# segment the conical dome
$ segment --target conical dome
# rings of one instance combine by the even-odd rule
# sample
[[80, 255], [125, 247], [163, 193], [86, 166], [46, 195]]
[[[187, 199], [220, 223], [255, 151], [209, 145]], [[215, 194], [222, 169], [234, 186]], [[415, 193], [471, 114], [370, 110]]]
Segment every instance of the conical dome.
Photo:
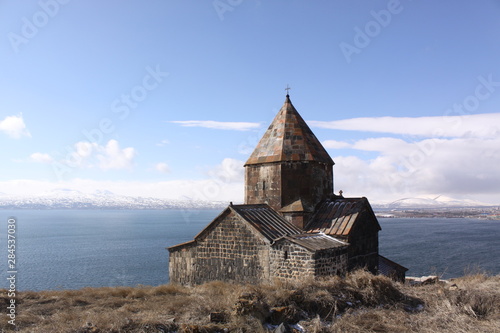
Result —
[[288, 94], [284, 104], [263, 136], [255, 149], [247, 161], [245, 165], [290, 161], [313, 161], [333, 165], [334, 162], [303, 119], [292, 104]]

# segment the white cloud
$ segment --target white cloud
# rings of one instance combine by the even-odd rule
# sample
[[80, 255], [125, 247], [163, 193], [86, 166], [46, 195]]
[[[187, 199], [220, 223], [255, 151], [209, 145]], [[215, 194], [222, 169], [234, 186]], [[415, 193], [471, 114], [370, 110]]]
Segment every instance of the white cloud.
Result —
[[230, 158], [224, 158], [220, 164], [213, 168], [208, 171], [208, 175], [213, 179], [226, 183], [242, 182], [244, 179], [244, 161], [234, 159]]
[[199, 127], [215, 129], [229, 130], [246, 131], [254, 129], [258, 129], [261, 126], [260, 123], [244, 122], [230, 122], [208, 121], [191, 120], [189, 121], [171, 121], [171, 123], [175, 123], [185, 127]]
[[490, 114], [484, 114], [453, 116], [425, 117], [388, 117], [356, 118], [334, 121], [308, 121], [309, 126], [332, 129], [383, 133], [387, 133], [425, 137], [478, 137], [491, 138], [500, 136], [500, 113], [492, 113]]
[[83, 141], [75, 144], [75, 153], [79, 156], [83, 158], [86, 158], [90, 156], [94, 150], [98, 149], [100, 147], [95, 143], [91, 143], [87, 141]]
[[346, 195], [366, 196], [374, 198], [378, 201], [387, 201], [394, 200], [404, 197], [413, 197], [431, 194], [441, 194], [453, 197], [460, 196], [469, 199], [488, 202], [494, 200], [500, 204], [500, 168], [500, 138], [486, 139], [477, 138], [427, 139], [414, 142], [406, 142], [400, 139], [386, 138], [373, 138], [355, 142], [351, 148], [380, 152], [379, 156], [371, 160], [363, 160], [354, 156], [338, 156], [333, 158], [336, 164], [334, 168], [336, 189], [342, 189]]
[[49, 163], [53, 162], [53, 158], [48, 154], [42, 153], [37, 152], [30, 155], [30, 159], [35, 162], [40, 163]]
[[99, 167], [104, 170], [113, 169], [130, 169], [133, 165], [133, 159], [136, 154], [135, 148], [130, 147], [121, 149], [117, 140], [109, 140], [105, 147], [98, 146], [98, 151], [97, 158], [99, 161]]
[[393, 152], [399, 154], [401, 150], [408, 149], [408, 143], [402, 139], [392, 138], [382, 137], [384, 138], [371, 138], [360, 140], [350, 146], [354, 149], [369, 151], [376, 151], [389, 153]]
[[168, 144], [170, 144], [170, 141], [168, 140], [163, 140], [156, 144], [157, 146], [162, 147]]
[[[500, 204], [500, 166], [500, 113], [456, 116], [403, 118], [388, 117], [372, 118], [359, 118], [328, 122], [308, 122], [313, 126], [335, 129], [387, 133], [401, 137], [389, 137], [369, 138], [350, 142], [327, 140], [323, 142], [326, 149], [352, 149], [352, 156], [337, 156], [333, 158], [336, 163], [334, 168], [336, 191], [342, 189], [347, 196], [366, 196], [378, 202], [394, 200], [404, 197], [414, 197], [428, 195], [443, 195]], [[368, 160], [357, 157], [361, 151], [376, 153], [376, 157]]]
[[22, 114], [18, 116], [8, 116], [3, 120], [0, 121], [0, 130], [12, 138], [18, 139], [24, 136], [31, 137], [30, 133], [27, 129], [23, 119]]
[[163, 173], [165, 174], [170, 173], [170, 167], [165, 163], [162, 162], [155, 164], [155, 170], [160, 171], [158, 172]]
[[132, 169], [134, 158], [137, 152], [134, 148], [130, 147], [121, 149], [117, 140], [110, 140], [103, 146], [96, 143], [91, 143], [87, 141], [78, 142], [74, 145], [74, 149], [69, 158], [61, 162], [69, 167], [82, 168], [90, 168], [97, 167], [103, 170], [118, 169]]
[[17, 179], [19, 180], [13, 180], [0, 182], [0, 187], [3, 193], [10, 195], [36, 195], [59, 190], [63, 188], [68, 191], [78, 191], [82, 193], [91, 194], [97, 191], [109, 191], [118, 195], [150, 197], [169, 199], [186, 199], [212, 201], [226, 201], [243, 202], [243, 183], [225, 183], [215, 179], [193, 180], [179, 180], [160, 182], [120, 181], [99, 181], [87, 179], [75, 179], [68, 181], [54, 182]]
[[352, 145], [349, 143], [341, 141], [331, 140], [326, 140], [322, 142], [322, 146], [323, 144], [324, 148], [333, 149], [339, 149], [350, 148]]

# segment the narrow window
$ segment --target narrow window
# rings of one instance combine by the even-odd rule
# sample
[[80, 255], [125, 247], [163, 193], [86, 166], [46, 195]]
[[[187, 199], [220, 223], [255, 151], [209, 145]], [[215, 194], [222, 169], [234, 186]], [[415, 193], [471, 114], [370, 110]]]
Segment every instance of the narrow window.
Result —
[[284, 251], [284, 260], [287, 260], [288, 258], [288, 251]]
[[265, 191], [266, 189], [266, 183], [264, 180], [262, 183], [262, 190]]

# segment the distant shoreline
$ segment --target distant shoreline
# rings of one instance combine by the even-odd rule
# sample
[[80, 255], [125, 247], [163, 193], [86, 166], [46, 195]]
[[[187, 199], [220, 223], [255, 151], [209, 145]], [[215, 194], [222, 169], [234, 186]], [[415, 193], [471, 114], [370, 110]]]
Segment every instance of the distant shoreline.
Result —
[[375, 209], [375, 215], [379, 218], [468, 218], [490, 220], [500, 220], [500, 211], [497, 205], [490, 207], [468, 207], [446, 208], [418, 208], [384, 209]]

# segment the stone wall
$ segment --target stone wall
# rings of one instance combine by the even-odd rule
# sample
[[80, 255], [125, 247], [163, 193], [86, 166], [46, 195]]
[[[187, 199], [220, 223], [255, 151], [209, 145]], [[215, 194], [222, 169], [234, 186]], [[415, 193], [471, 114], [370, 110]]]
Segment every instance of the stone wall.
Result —
[[322, 250], [317, 252], [314, 257], [315, 261], [315, 275], [318, 277], [322, 276], [343, 275], [347, 272], [348, 262], [348, 258], [347, 247], [341, 247], [335, 248]]
[[329, 197], [333, 191], [333, 177], [332, 166], [316, 162], [307, 162], [283, 162], [281, 166], [281, 173], [282, 185], [281, 183], [282, 208], [300, 199], [302, 200], [305, 210], [312, 212], [320, 201]]
[[245, 203], [252, 204], [266, 203], [276, 210], [278, 210], [300, 199], [306, 204], [306, 210], [312, 211], [321, 200], [326, 198], [333, 192], [333, 179], [332, 166], [320, 163], [319, 162], [288, 162], [272, 163], [256, 165], [247, 165], [245, 168]]
[[200, 284], [208, 281], [219, 280], [256, 283], [269, 278], [269, 245], [250, 228], [246, 223], [241, 221], [234, 213], [228, 210], [214, 222], [201, 233], [194, 246], [186, 249], [172, 249], [170, 255], [170, 267], [171, 281], [184, 284]]
[[276, 278], [285, 280], [288, 279], [305, 279], [314, 277], [315, 269], [315, 263], [313, 257], [313, 253], [287, 240], [283, 240], [274, 244], [270, 250], [271, 272], [271, 278]]
[[273, 208], [277, 210], [281, 209], [281, 169], [280, 164], [276, 163], [271, 164], [249, 165], [245, 166], [245, 204], [259, 204], [266, 203]]
[[342, 247], [315, 251], [311, 251], [303, 247], [286, 240], [280, 240], [272, 246], [270, 253], [271, 267], [271, 278], [276, 278], [285, 280], [290, 279], [294, 279], [298, 280], [324, 276], [339, 275], [345, 274], [347, 270], [348, 258], [347, 247]]
[[177, 283], [185, 285], [190, 285], [194, 284], [195, 272], [196, 266], [196, 251], [197, 249], [195, 241], [185, 245], [176, 246], [175, 250], [170, 250], [169, 261], [169, 278], [171, 283]]

